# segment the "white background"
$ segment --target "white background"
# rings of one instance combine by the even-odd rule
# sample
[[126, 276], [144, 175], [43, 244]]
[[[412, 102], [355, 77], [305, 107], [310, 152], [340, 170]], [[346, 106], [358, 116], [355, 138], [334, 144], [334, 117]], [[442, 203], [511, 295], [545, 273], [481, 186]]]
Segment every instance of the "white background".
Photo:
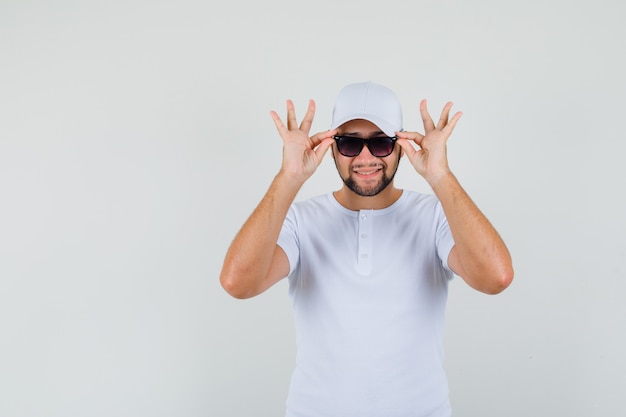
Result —
[[[219, 287], [218, 276], [227, 246], [263, 194], [280, 165], [281, 143], [268, 114], [273, 108], [284, 114], [284, 100], [292, 98], [301, 117], [310, 97], [319, 105], [314, 131], [328, 129], [334, 97], [346, 83], [370, 80], [392, 87], [404, 106], [406, 130], [421, 130], [417, 103], [427, 97], [434, 114], [450, 99], [464, 114], [449, 143], [450, 163], [458, 178], [503, 236], [512, 253], [517, 277], [502, 295], [486, 296], [471, 290], [458, 278], [451, 286], [446, 329], [446, 364], [455, 416], [499, 417], [620, 415], [626, 384], [626, 323], [624, 163], [626, 8], [622, 1], [398, 1], [282, 0], [225, 2], [128, 0], [119, 2], [0, 0], [0, 416], [166, 416], [281, 417], [295, 355], [293, 325], [285, 281], [250, 301], [233, 300]], [[337, 189], [341, 186], [329, 156], [300, 193], [298, 199]], [[405, 160], [396, 179], [399, 186], [431, 192]]]

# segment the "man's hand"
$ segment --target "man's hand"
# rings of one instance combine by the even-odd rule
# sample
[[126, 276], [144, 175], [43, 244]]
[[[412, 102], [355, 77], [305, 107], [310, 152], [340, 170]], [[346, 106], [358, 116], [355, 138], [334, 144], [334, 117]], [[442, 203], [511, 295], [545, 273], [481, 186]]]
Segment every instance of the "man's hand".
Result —
[[[425, 131], [425, 135], [415, 132], [396, 132], [399, 140], [397, 141], [418, 173], [424, 177], [428, 183], [432, 186], [441, 178], [450, 172], [448, 164], [446, 146], [447, 141], [463, 113], [458, 111], [450, 120], [449, 116], [453, 103], [449, 102], [444, 106], [439, 120], [436, 127], [428, 111], [425, 98], [420, 104], [420, 111]], [[409, 142], [412, 141], [420, 147], [416, 149]]]
[[270, 114], [283, 141], [283, 158], [281, 172], [296, 180], [303, 182], [307, 180], [315, 171], [320, 164], [326, 152], [333, 142], [332, 136], [336, 134], [336, 130], [332, 130], [321, 132], [309, 137], [309, 132], [314, 118], [315, 110], [315, 103], [310, 99], [307, 111], [300, 125], [298, 126], [293, 102], [287, 99], [287, 126], [285, 126], [279, 116], [275, 111], [271, 111]]

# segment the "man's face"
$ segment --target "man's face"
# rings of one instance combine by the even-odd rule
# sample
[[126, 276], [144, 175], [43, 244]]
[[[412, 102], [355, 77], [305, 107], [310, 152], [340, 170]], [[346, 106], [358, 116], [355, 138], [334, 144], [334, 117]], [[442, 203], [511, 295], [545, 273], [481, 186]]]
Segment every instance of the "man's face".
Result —
[[[338, 152], [336, 142], [333, 146], [333, 155], [338, 172], [344, 183], [350, 190], [360, 196], [375, 196], [385, 189], [392, 181], [398, 168], [401, 152], [399, 146], [394, 146], [393, 152], [385, 157], [376, 157], [371, 154], [367, 146], [364, 146], [359, 155], [352, 157], [347, 157]], [[364, 119], [358, 119], [347, 122], [339, 127], [337, 135], [351, 136], [366, 139], [387, 136], [374, 124]]]

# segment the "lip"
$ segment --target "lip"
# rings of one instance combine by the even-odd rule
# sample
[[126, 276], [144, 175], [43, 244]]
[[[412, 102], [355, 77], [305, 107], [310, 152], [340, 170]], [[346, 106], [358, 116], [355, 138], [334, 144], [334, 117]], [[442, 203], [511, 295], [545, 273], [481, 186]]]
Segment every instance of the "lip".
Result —
[[352, 172], [357, 176], [364, 179], [369, 179], [375, 177], [384, 170], [381, 166], [373, 166], [371, 167], [361, 167], [353, 168]]

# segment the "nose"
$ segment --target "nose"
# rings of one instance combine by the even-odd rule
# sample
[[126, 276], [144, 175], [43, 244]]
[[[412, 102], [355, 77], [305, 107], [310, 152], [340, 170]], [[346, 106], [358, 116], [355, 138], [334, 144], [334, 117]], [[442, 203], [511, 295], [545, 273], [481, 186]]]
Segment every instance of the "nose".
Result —
[[364, 143], [361, 151], [358, 155], [354, 157], [355, 161], [357, 161], [357, 160], [361, 162], [368, 161], [377, 160], [378, 158], [372, 155], [366, 143]]

